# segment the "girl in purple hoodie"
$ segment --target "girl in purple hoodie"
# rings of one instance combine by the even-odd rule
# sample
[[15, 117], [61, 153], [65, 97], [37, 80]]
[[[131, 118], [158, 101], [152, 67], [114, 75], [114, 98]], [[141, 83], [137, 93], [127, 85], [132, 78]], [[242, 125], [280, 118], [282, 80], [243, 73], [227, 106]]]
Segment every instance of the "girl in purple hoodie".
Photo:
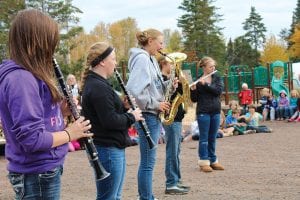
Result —
[[281, 90], [279, 94], [278, 101], [277, 114], [277, 118], [278, 116], [277, 120], [281, 120], [288, 119], [289, 115], [288, 117], [289, 113], [288, 115], [289, 109], [289, 98], [287, 97], [287, 93], [283, 90]]
[[65, 103], [60, 102], [62, 98], [55, 84], [54, 71], [52, 63], [52, 58], [59, 39], [58, 26], [56, 22], [48, 16], [37, 10], [31, 9], [20, 11], [13, 21], [9, 33], [9, 46], [10, 60], [4, 60], [0, 67], [0, 115], [6, 140], [5, 152], [8, 163], [7, 169], [9, 172], [8, 177], [15, 192], [15, 199], [51, 199], [56, 200], [60, 198], [60, 182], [63, 162], [68, 151], [68, 142], [84, 137], [89, 137], [93, 134], [84, 133], [91, 128], [89, 121], [81, 117], [74, 123], [65, 128], [64, 119], [64, 114], [71, 113]]

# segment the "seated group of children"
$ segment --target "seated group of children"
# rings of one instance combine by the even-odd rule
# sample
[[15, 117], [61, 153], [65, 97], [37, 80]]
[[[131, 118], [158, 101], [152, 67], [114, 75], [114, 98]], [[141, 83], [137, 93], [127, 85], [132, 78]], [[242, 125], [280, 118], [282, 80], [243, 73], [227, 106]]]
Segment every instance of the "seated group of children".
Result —
[[[256, 133], [269, 133], [273, 131], [265, 125], [259, 125], [259, 121], [263, 119], [263, 116], [259, 113], [255, 111], [255, 106], [251, 105], [247, 107], [248, 112], [244, 115], [240, 115], [241, 111], [238, 102], [233, 100], [229, 104], [230, 109], [229, 109], [226, 118], [223, 111], [221, 111], [220, 127], [216, 138], [220, 138], [235, 135], [242, 135]], [[188, 141], [192, 139], [195, 140], [199, 140], [199, 130], [197, 120], [191, 123], [191, 134], [185, 135], [186, 136], [183, 141]]]
[[268, 119], [272, 121], [276, 119], [277, 120], [281, 121], [282, 120], [286, 120], [290, 122], [295, 121], [296, 121], [300, 122], [300, 100], [299, 95], [297, 90], [292, 90], [289, 98], [284, 90], [280, 91], [279, 96], [277, 99], [271, 94], [267, 88], [262, 89], [262, 96], [260, 100], [261, 108], [263, 116], [264, 121]]
[[259, 121], [263, 119], [263, 116], [254, 109], [256, 109], [254, 105], [249, 105], [247, 109], [249, 111], [245, 114], [240, 116], [240, 109], [238, 108], [238, 104], [233, 102], [231, 102], [231, 108], [228, 112], [226, 118], [225, 124], [225, 128], [229, 128], [232, 127], [233, 129], [233, 135], [241, 135], [255, 133], [269, 133], [273, 131], [265, 125], [259, 125]]

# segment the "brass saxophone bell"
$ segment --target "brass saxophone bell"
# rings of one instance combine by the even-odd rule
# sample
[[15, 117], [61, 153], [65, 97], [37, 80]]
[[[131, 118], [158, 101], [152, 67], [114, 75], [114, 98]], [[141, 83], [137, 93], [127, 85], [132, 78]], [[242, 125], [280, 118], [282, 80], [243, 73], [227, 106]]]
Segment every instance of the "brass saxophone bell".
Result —
[[166, 59], [168, 62], [173, 62], [178, 63], [184, 61], [187, 57], [188, 56], [184, 53], [179, 52], [175, 52], [173, 53], [167, 54]]

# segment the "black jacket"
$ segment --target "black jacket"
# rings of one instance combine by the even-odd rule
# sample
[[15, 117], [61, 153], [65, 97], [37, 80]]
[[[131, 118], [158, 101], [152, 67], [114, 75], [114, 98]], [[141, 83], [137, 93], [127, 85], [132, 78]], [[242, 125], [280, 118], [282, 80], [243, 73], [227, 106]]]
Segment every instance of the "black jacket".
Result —
[[83, 91], [82, 92], [82, 115], [86, 118], [90, 120], [92, 127], [90, 131], [94, 134], [94, 144], [107, 147], [113, 147], [124, 148], [130, 145], [130, 139], [128, 135], [128, 129], [135, 121], [133, 114], [127, 113], [123, 103], [120, 98], [113, 89], [109, 82], [105, 79], [94, 72], [90, 71], [88, 76], [87, 76]]
[[214, 74], [212, 76], [212, 81], [210, 85], [206, 84], [202, 85], [198, 82], [195, 90], [191, 90], [191, 99], [193, 102], [197, 102], [197, 105], [196, 114], [204, 113], [207, 114], [216, 114], [220, 113], [221, 109], [221, 104], [220, 97], [222, 93], [223, 87], [223, 83], [221, 79], [218, 75]]

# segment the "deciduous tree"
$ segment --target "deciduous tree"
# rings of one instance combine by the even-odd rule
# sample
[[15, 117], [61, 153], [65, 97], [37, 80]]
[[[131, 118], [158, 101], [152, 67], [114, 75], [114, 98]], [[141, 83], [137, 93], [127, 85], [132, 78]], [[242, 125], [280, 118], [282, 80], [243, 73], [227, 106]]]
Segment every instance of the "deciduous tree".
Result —
[[269, 39], [268, 38], [263, 48], [263, 50], [261, 53], [261, 57], [260, 59], [262, 63], [262, 65], [266, 66], [268, 64], [266, 63], [271, 63], [277, 60], [281, 60], [282, 61], [287, 62], [289, 58], [287, 52], [287, 50], [283, 42], [278, 41], [274, 35], [271, 35]]

